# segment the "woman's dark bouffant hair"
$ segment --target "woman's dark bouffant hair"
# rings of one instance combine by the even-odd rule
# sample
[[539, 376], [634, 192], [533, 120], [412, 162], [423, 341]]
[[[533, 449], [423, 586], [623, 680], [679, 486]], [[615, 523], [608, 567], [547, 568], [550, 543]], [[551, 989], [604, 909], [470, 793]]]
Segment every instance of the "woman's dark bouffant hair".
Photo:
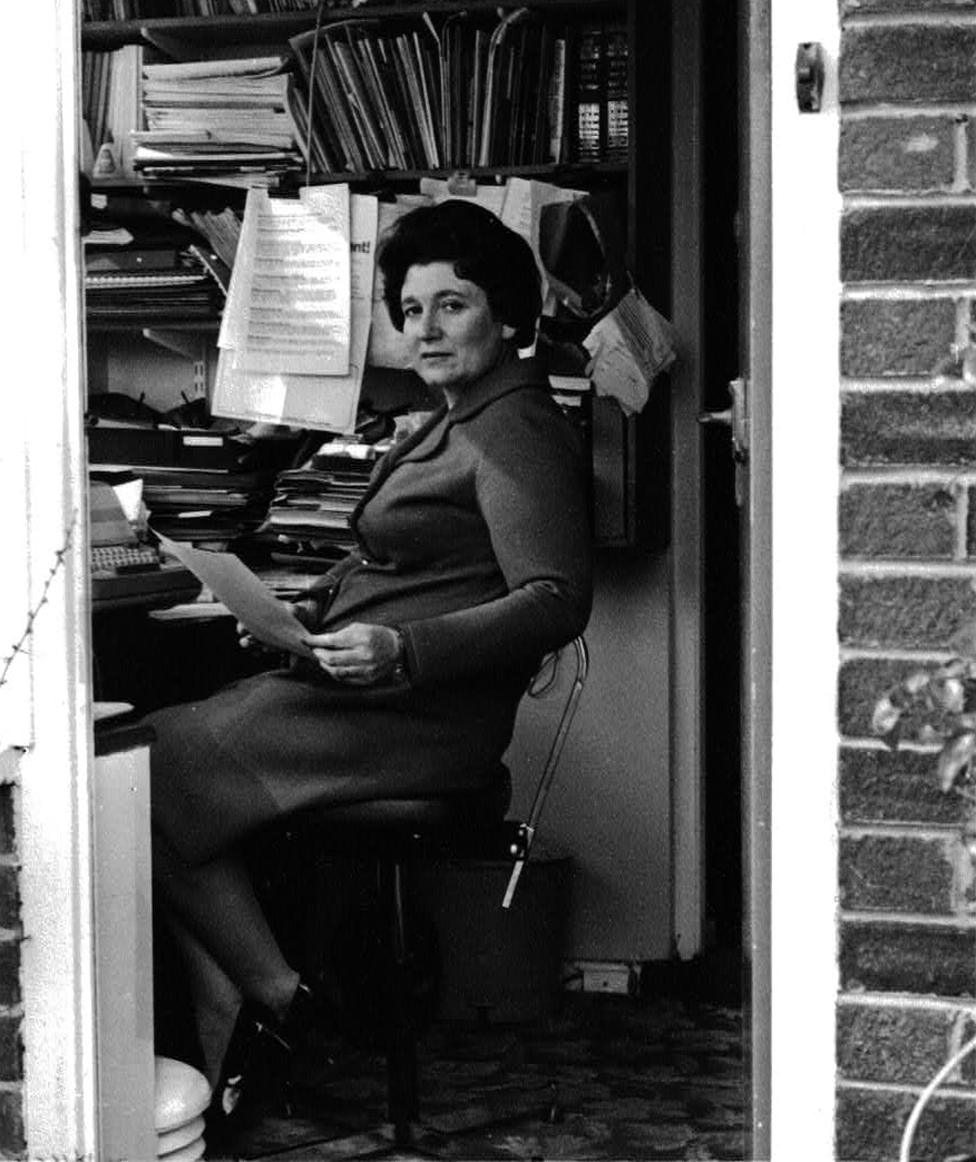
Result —
[[450, 199], [437, 204], [421, 206], [409, 212], [397, 221], [382, 240], [377, 259], [384, 280], [383, 295], [393, 326], [403, 331], [404, 317], [401, 305], [402, 286], [410, 266], [443, 261], [453, 263], [456, 275], [482, 287], [495, 316], [515, 330], [515, 342], [519, 347], [530, 346], [534, 340], [536, 323], [542, 306], [539, 274], [531, 248], [524, 239], [502, 223], [494, 214], [475, 203], [462, 199]]

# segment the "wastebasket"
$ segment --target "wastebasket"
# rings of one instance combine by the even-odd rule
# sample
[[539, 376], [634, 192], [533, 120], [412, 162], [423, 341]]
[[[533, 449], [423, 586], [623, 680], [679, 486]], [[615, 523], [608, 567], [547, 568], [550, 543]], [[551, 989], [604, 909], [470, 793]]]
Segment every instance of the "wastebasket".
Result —
[[559, 994], [571, 870], [568, 856], [537, 854], [534, 849], [509, 909], [501, 908], [512, 865], [510, 861], [474, 860], [428, 862], [417, 868], [417, 905], [430, 919], [437, 934], [439, 984], [436, 1017], [448, 1021], [488, 1020], [494, 1023], [522, 1023], [543, 1021], [552, 1015]]

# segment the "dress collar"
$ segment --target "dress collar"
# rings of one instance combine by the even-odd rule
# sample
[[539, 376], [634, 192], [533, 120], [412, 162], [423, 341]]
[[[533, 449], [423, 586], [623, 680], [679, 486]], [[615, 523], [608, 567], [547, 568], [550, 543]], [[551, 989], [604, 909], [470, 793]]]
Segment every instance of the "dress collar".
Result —
[[521, 359], [513, 356], [502, 361], [460, 394], [456, 404], [447, 411], [447, 426], [462, 422], [472, 417], [498, 398], [529, 384], [538, 384], [542, 377], [538, 362], [533, 358]]

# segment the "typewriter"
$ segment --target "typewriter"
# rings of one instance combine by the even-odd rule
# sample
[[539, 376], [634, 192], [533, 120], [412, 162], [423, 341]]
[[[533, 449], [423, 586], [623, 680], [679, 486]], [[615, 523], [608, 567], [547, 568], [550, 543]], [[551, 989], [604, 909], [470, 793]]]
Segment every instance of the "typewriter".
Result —
[[187, 600], [199, 593], [200, 585], [193, 575], [180, 564], [163, 558], [156, 547], [141, 540], [127, 517], [114, 487], [105, 481], [89, 480], [91, 590], [93, 609], [140, 604], [151, 606], [171, 605]]

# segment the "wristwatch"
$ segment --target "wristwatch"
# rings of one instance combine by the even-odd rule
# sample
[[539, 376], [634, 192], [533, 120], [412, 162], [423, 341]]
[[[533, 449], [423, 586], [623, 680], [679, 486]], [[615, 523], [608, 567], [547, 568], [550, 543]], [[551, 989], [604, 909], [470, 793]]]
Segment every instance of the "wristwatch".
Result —
[[406, 649], [402, 631], [396, 626], [391, 627], [396, 636], [397, 642], [397, 652], [392, 673], [393, 680], [398, 683], [407, 683], [409, 679], [406, 662]]

